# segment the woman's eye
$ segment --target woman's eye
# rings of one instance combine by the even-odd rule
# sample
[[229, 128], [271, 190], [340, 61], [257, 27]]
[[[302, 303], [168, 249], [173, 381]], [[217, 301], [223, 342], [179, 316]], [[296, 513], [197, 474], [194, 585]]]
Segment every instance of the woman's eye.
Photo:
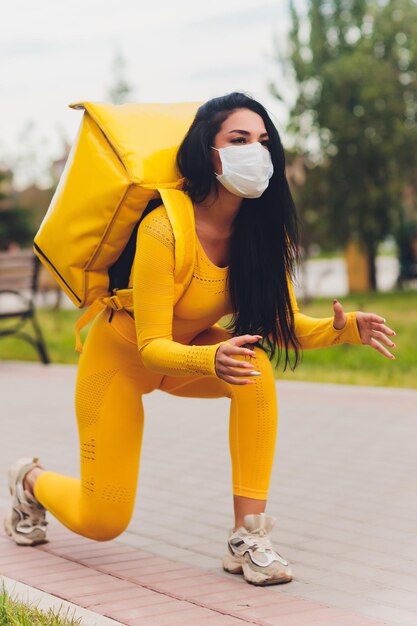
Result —
[[245, 143], [246, 141], [245, 137], [238, 137], [230, 141], [235, 144], [241, 143]]
[[270, 141], [268, 140], [264, 140], [266, 141], [262, 141], [261, 144], [265, 147], [269, 149], [270, 149]]

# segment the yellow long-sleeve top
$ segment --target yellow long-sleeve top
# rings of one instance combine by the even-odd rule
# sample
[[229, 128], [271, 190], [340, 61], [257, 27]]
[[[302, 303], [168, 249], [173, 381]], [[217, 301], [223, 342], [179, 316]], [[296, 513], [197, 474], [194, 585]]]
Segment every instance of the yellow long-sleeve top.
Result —
[[[148, 369], [164, 374], [179, 376], [194, 374], [215, 375], [215, 355], [218, 348], [224, 341], [211, 345], [187, 345], [195, 336], [217, 322], [222, 316], [232, 313], [232, 309], [227, 285], [228, 267], [221, 268], [213, 264], [207, 256], [197, 236], [196, 238], [197, 250], [195, 266], [191, 282], [178, 302], [174, 306], [174, 285], [175, 243], [172, 228], [164, 206], [159, 206], [143, 219], [138, 231], [136, 252], [129, 284], [133, 289], [134, 304], [133, 309], [139, 353], [143, 362]], [[295, 333], [303, 349], [322, 348], [341, 343], [361, 343], [355, 312], [348, 313], [346, 326], [341, 331], [333, 328], [333, 317], [321, 319], [306, 316], [299, 312], [293, 289], [290, 284], [295, 324]]]

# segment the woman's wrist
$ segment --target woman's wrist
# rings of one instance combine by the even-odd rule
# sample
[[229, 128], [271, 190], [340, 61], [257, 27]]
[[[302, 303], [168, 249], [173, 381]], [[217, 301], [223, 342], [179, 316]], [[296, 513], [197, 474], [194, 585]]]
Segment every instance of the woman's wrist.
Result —
[[349, 344], [360, 344], [362, 343], [358, 325], [356, 317], [357, 317], [357, 311], [346, 312], [346, 322], [343, 328], [339, 329], [333, 328], [334, 332], [341, 336], [341, 342]]

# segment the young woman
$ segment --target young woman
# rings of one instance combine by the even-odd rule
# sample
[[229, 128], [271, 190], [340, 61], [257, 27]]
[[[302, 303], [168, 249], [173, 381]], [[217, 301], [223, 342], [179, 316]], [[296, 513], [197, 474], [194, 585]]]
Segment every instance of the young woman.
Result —
[[[177, 164], [184, 181], [184, 189], [194, 204], [197, 253], [192, 281], [174, 307], [174, 241], [171, 225], [163, 205], [155, 209], [144, 218], [138, 230], [136, 254], [130, 280], [134, 295], [133, 312], [103, 310], [93, 323], [80, 359], [76, 392], [76, 408], [80, 439], [81, 479], [63, 476], [41, 468], [37, 458], [19, 459], [10, 470], [9, 479], [13, 500], [12, 509], [5, 522], [6, 530], [18, 544], [32, 545], [46, 540], [46, 509], [75, 533], [101, 541], [116, 537], [129, 525], [135, 498], [144, 415], [140, 395], [159, 389], [175, 395], [206, 398], [230, 397], [230, 441], [235, 521], [230, 533], [223, 568], [232, 573], [242, 573], [248, 582], [263, 585], [290, 582], [292, 575], [288, 562], [273, 548], [269, 535], [275, 520], [265, 513], [276, 437], [277, 419], [276, 390], [271, 360], [277, 352], [285, 365], [295, 366], [302, 349], [321, 348], [341, 343], [368, 344], [388, 358], [394, 358], [385, 346], [395, 347], [389, 337], [395, 334], [378, 314], [355, 312], [345, 313], [341, 304], [334, 300], [334, 316], [322, 320], [300, 314], [291, 284], [297, 260], [297, 225], [295, 209], [285, 176], [284, 152], [277, 131], [263, 106], [243, 93], [234, 93], [211, 100], [201, 106], [178, 152]], [[215, 323], [225, 314], [233, 314], [227, 330]]]

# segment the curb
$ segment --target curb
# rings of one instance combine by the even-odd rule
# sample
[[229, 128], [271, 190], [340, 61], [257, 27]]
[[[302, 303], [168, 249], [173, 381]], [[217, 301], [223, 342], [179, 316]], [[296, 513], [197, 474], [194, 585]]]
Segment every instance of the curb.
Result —
[[33, 604], [41, 610], [46, 611], [51, 608], [56, 611], [61, 610], [67, 614], [69, 618], [82, 618], [82, 626], [123, 626], [121, 622], [102, 616], [64, 600], [58, 597], [44, 592], [2, 575], [0, 575], [0, 583], [4, 584], [6, 591], [13, 597], [26, 604]]

